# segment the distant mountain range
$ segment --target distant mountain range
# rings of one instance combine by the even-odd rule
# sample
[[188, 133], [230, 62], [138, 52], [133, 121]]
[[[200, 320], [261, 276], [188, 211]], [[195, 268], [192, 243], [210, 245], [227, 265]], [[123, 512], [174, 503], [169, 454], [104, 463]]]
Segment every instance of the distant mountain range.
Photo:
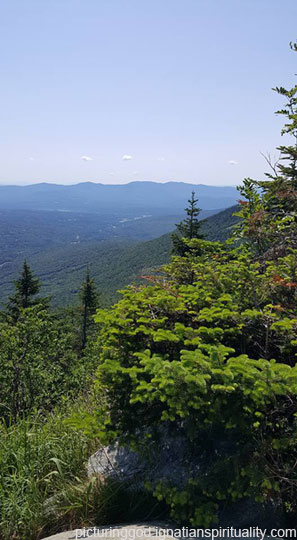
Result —
[[169, 260], [170, 247], [170, 231], [174, 230], [176, 224], [184, 218], [191, 192], [195, 191], [201, 211], [200, 219], [205, 220], [203, 228], [208, 238], [215, 239], [225, 239], [234, 220], [232, 216], [234, 209], [230, 208], [222, 212], [223, 208], [235, 206], [238, 198], [236, 187], [224, 187], [188, 184], [180, 182], [157, 183], [151, 182], [133, 182], [125, 185], [108, 185], [92, 183], [82, 183], [74, 185], [38, 184], [26, 186], [0, 186], [0, 301], [4, 301], [13, 288], [13, 281], [18, 275], [25, 257], [43, 283], [43, 294], [52, 296], [54, 305], [66, 305], [74, 302], [88, 264], [102, 293], [102, 301], [106, 304], [116, 298], [117, 289], [123, 287], [135, 279], [144, 271], [162, 264]]
[[193, 189], [198, 197], [200, 208], [204, 210], [220, 210], [234, 205], [238, 199], [238, 193], [235, 187], [229, 186], [209, 186], [201, 184], [196, 185], [179, 182], [158, 183], [154, 182], [143, 182], [139, 181], [121, 185], [109, 185], [88, 182], [71, 185], [63, 185], [43, 183], [25, 186], [0, 186], [0, 209], [11, 210], [37, 210], [86, 213], [98, 213], [109, 217], [121, 215], [125, 218], [147, 215], [154, 216], [180, 214], [184, 209]]

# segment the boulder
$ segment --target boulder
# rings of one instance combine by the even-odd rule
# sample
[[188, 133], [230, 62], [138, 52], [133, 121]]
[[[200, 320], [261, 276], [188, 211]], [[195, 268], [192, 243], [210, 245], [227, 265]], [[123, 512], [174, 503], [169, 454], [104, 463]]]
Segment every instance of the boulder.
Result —
[[[160, 481], [167, 481], [172, 485], [176, 485], [180, 487], [188, 481], [189, 468], [197, 477], [200, 472], [206, 471], [209, 463], [206, 459], [191, 453], [182, 437], [171, 438], [168, 433], [157, 445], [152, 445], [143, 457], [125, 447], [120, 447], [116, 444], [111, 446], [101, 448], [89, 458], [87, 467], [89, 477], [95, 474], [105, 478], [116, 478], [124, 482], [127, 490], [145, 492], [145, 481], [153, 485]], [[257, 527], [269, 529], [275, 527], [279, 528], [284, 527], [285, 520], [279, 508], [275, 507], [271, 504], [264, 505], [249, 499], [242, 499], [234, 503], [222, 506], [219, 512], [219, 525], [223, 527], [232, 526], [236, 528]]]
[[94, 474], [107, 478], [117, 478], [127, 483], [130, 487], [134, 486], [138, 489], [143, 489], [146, 481], [153, 485], [160, 481], [167, 481], [171, 484], [180, 486], [187, 481], [189, 468], [198, 475], [201, 465], [201, 460], [194, 457], [186, 443], [184, 437], [172, 436], [170, 433], [163, 431], [160, 435], [158, 443], [148, 442], [140, 456], [137, 452], [132, 451], [127, 447], [120, 447], [116, 444], [110, 446], [102, 447], [94, 454], [89, 458], [87, 466], [89, 478]]
[[145, 469], [145, 465], [140, 459], [137, 453], [132, 451], [125, 447], [120, 447], [116, 444], [106, 447], [102, 447], [94, 454], [89, 459], [87, 465], [88, 476], [90, 477], [94, 474], [101, 476], [105, 478], [112, 477], [125, 480], [130, 479], [144, 473]]

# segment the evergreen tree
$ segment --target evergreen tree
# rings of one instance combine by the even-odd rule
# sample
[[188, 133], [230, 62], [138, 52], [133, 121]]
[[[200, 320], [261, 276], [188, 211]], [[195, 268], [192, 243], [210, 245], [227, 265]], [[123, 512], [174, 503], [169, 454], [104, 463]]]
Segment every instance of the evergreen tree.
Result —
[[[240, 227], [241, 237], [245, 238], [252, 247], [256, 255], [264, 260], [277, 258], [286, 255], [292, 249], [297, 248], [297, 84], [289, 89], [282, 87], [273, 88], [277, 93], [284, 97], [286, 101], [283, 108], [275, 113], [283, 116], [287, 119], [281, 134], [293, 137], [292, 144], [278, 146], [280, 156], [277, 162], [273, 163], [269, 155], [266, 159], [270, 167], [270, 172], [266, 173], [267, 181], [257, 181], [249, 178], [245, 179], [243, 186], [239, 189], [245, 200], [239, 201], [241, 209], [238, 215], [243, 218]], [[291, 44], [291, 49], [297, 53], [297, 44]]]
[[203, 235], [200, 233], [201, 223], [198, 219], [201, 210], [197, 206], [198, 199], [195, 199], [195, 193], [196, 192], [192, 191], [191, 199], [188, 200], [189, 206], [185, 210], [187, 217], [178, 224], [176, 225], [177, 231], [171, 235], [172, 243], [172, 253], [175, 255], [184, 256], [189, 249], [187, 245], [184, 241], [184, 239], [190, 240], [196, 238], [203, 238]]
[[94, 279], [91, 278], [89, 268], [87, 268], [86, 276], [84, 281], [81, 287], [80, 296], [81, 300], [82, 316], [82, 330], [81, 349], [83, 350], [85, 347], [87, 342], [88, 332], [90, 325], [91, 321], [91, 317], [95, 312], [98, 305], [98, 295], [95, 284]]
[[35, 305], [41, 302], [39, 297], [35, 298], [40, 289], [40, 282], [38, 278], [34, 276], [34, 275], [25, 259], [24, 261], [22, 271], [19, 279], [14, 282], [15, 288], [15, 293], [13, 296], [9, 297], [9, 301], [7, 305], [7, 309], [8, 315], [12, 316], [14, 320], [17, 319], [20, 311], [20, 309], [24, 309]]

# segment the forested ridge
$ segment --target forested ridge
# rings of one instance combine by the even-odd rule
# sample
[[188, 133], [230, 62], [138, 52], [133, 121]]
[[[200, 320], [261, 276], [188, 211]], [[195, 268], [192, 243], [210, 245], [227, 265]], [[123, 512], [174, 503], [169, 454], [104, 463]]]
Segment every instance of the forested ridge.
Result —
[[[173, 518], [178, 523], [206, 527], [220, 523], [224, 509], [240, 502], [255, 501], [264, 512], [269, 507], [274, 519], [296, 525], [297, 459], [297, 85], [289, 89], [278, 86], [275, 90], [283, 102], [278, 114], [284, 117], [283, 134], [287, 143], [279, 147], [280, 157], [275, 164], [268, 158], [270, 168], [265, 181], [246, 178], [239, 188], [239, 206], [210, 220], [220, 231], [219, 237], [199, 220], [199, 190], [190, 194], [184, 216], [171, 236], [171, 257], [163, 267], [149, 265], [141, 282], [132, 282], [122, 291], [121, 299], [108, 308], [104, 307], [90, 267], [85, 267], [82, 282], [77, 291], [77, 305], [52, 308], [32, 265], [25, 261], [1, 312], [0, 331], [0, 539], [34, 540], [64, 529], [144, 517], [147, 505], [160, 515]], [[156, 476], [145, 483], [146, 493], [134, 494], [123, 484], [96, 476], [88, 479], [85, 466], [88, 457], [101, 445], [116, 443], [136, 451], [144, 462], [158, 461], [168, 442], [179, 445], [183, 471], [182, 478]], [[169, 237], [147, 243], [146, 253], [164, 253]], [[135, 245], [135, 257], [143, 257]]]
[[[115, 233], [108, 219], [91, 215], [83, 215], [71, 214], [66, 216], [55, 212], [10, 211], [0, 213], [1, 232], [0, 237], [2, 247], [0, 269], [0, 299], [4, 303], [6, 298], [13, 290], [13, 281], [17, 278], [25, 258], [41, 280], [41, 290], [42, 294], [51, 296], [51, 306], [58, 307], [77, 303], [79, 287], [84, 278], [85, 271], [88, 265], [101, 293], [101, 303], [107, 305], [119, 298], [117, 290], [138, 279], [139, 274], [146, 273], [149, 268], [155, 268], [169, 261], [171, 246], [171, 233], [159, 236], [160, 231], [172, 231], [181, 216], [173, 216], [155, 219], [151, 218], [123, 223]], [[232, 232], [231, 227], [236, 221], [233, 207], [208, 218], [209, 211], [200, 212], [199, 218], [203, 221], [204, 234], [210, 239], [226, 239]]]

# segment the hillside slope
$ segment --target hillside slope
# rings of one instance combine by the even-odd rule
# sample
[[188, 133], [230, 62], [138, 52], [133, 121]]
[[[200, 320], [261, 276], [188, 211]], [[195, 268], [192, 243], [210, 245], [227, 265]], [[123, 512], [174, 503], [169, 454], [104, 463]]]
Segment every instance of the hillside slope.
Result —
[[[14, 264], [17, 257], [24, 258], [56, 247], [87, 242], [95, 242], [105, 240], [126, 240], [143, 241], [152, 239], [172, 230], [177, 222], [182, 218], [182, 214], [159, 216], [137, 216], [131, 219], [124, 217], [108, 217], [97, 214], [50, 211], [12, 210], [0, 210], [0, 265], [6, 264], [10, 262]], [[215, 210], [203, 210], [201, 214], [201, 220], [215, 213]]]
[[[78, 291], [88, 265], [102, 294], [102, 303], [106, 305], [117, 298], [117, 290], [136, 280], [139, 280], [139, 276], [146, 273], [151, 269], [160, 266], [169, 261], [171, 246], [171, 235], [168, 233], [152, 240], [141, 242], [115, 239], [111, 241], [101, 240], [54, 246], [46, 251], [33, 253], [28, 258], [28, 262], [43, 282], [42, 294], [52, 296], [53, 305], [64, 305], [76, 303]], [[225, 240], [230, 234], [232, 225], [236, 224], [237, 218], [232, 215], [237, 207], [231, 207], [205, 220], [202, 226], [204, 234], [211, 240]], [[0, 297], [3, 302], [12, 289], [12, 280], [16, 278], [20, 269], [23, 259], [20, 255], [9, 269], [4, 265], [0, 265]]]

